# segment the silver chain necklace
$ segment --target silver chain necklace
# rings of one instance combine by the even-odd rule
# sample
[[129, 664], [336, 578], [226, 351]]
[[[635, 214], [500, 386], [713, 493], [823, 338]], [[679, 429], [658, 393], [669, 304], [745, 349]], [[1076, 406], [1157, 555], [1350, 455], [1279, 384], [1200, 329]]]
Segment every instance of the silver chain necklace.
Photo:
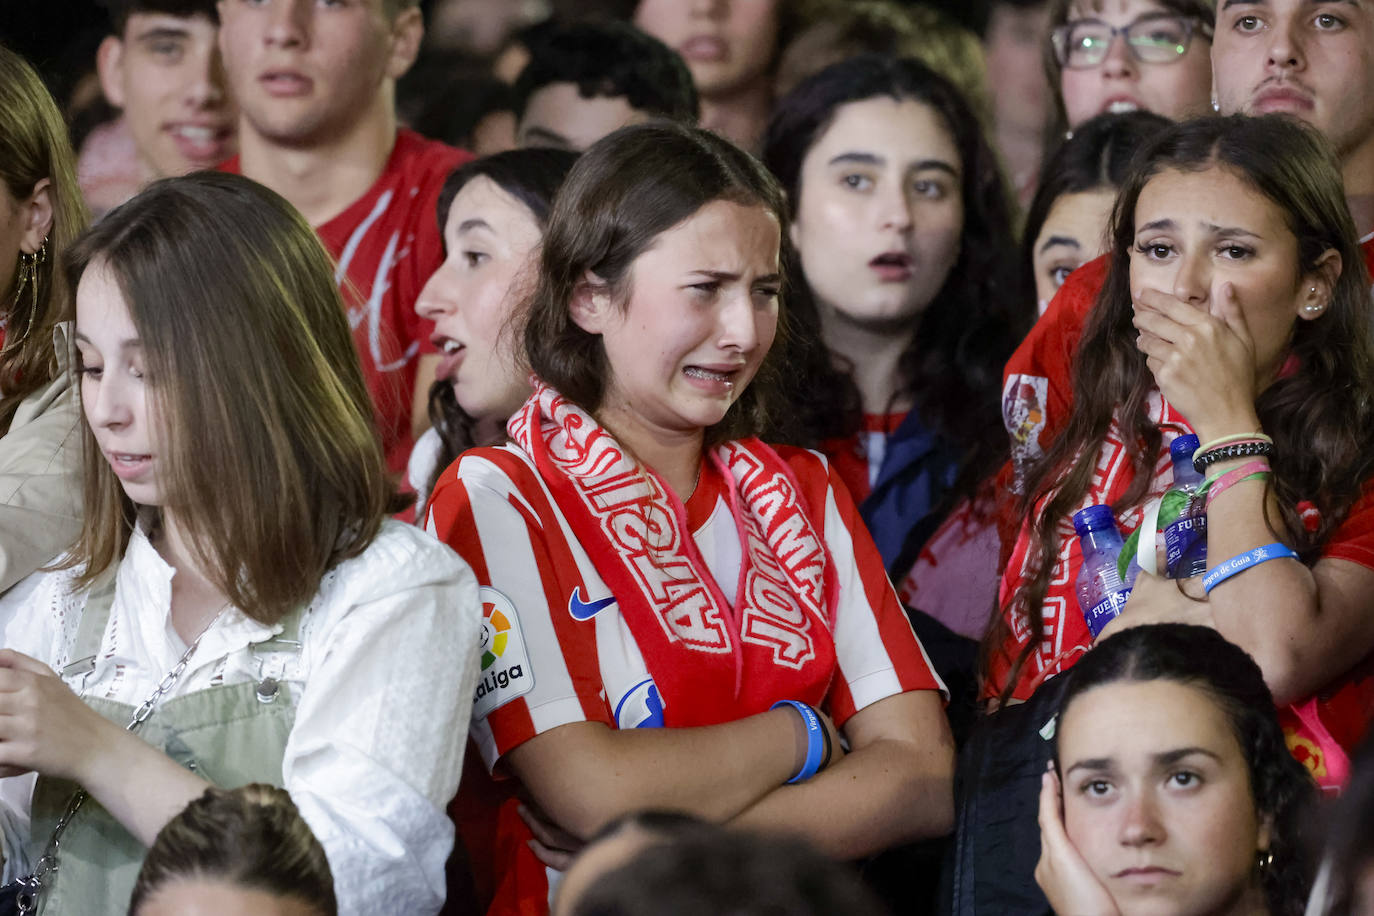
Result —
[[[22, 887], [17, 898], [17, 911], [23, 916], [34, 913], [46, 879], [58, 870], [58, 856], [61, 838], [66, 828], [84, 804], [90, 793], [79, 787], [73, 794], [63, 814], [54, 827], [52, 834], [35, 868], [29, 875], [17, 878], [15, 882]], [[183, 675], [203, 638], [228, 608], [227, 601], [195, 638], [174, 666], [163, 678], [151, 695], [135, 710], [126, 726], [128, 732], [135, 733], [151, 715], [162, 698], [170, 691]]]

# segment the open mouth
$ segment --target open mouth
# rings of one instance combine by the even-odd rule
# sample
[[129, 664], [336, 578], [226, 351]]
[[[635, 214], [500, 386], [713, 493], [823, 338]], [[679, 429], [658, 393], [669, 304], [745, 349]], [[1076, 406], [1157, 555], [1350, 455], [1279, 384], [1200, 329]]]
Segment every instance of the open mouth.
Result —
[[1130, 100], [1114, 100], [1107, 103], [1104, 107], [1103, 112], [1110, 114], [1123, 114], [1135, 112], [1141, 110], [1141, 106], [1137, 102]]
[[876, 272], [883, 281], [902, 281], [908, 279], [912, 274], [914, 263], [913, 258], [905, 252], [891, 251], [878, 255], [869, 262], [870, 268]]
[[190, 160], [216, 162], [228, 155], [228, 145], [233, 136], [233, 129], [229, 126], [221, 126], [182, 124], [173, 124], [167, 130], [183, 155]]
[[441, 358], [436, 369], [436, 379], [452, 379], [458, 368], [464, 359], [466, 347], [455, 339], [442, 335], [434, 335], [430, 340], [440, 352]]
[[712, 368], [703, 366], [689, 365], [683, 369], [683, 373], [699, 387], [718, 392], [728, 392], [733, 390], [740, 375], [741, 368]]
[[131, 479], [139, 477], [150, 467], [153, 457], [149, 454], [115, 452], [107, 452], [107, 457], [115, 474], [122, 479]]

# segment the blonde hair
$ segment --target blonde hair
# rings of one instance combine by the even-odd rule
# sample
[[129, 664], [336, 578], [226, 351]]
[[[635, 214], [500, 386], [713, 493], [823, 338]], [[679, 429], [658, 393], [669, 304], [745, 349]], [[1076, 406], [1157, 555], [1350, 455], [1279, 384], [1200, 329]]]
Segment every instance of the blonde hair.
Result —
[[35, 265], [34, 285], [15, 301], [13, 287], [0, 292], [0, 313], [8, 322], [4, 348], [0, 348], [0, 436], [7, 432], [21, 400], [51, 382], [58, 370], [53, 344], [53, 326], [71, 317], [64, 276], [54, 267], [59, 256], [84, 227], [88, 218], [75, 178], [74, 158], [60, 111], [33, 69], [18, 55], [0, 45], [0, 173], [0, 178], [11, 197], [21, 202], [31, 196], [38, 181], [49, 178], [53, 220], [47, 240], [45, 257]]
[[[329, 567], [366, 549], [387, 515], [403, 508], [387, 472], [373, 412], [329, 257], [308, 224], [282, 197], [247, 178], [206, 172], [159, 181], [109, 214], [74, 245], [64, 265], [69, 286], [75, 290], [86, 269], [109, 270], [123, 295], [147, 359], [147, 388], [161, 428], [164, 505], [173, 510], [203, 572], [245, 614], [268, 625], [311, 599]], [[123, 556], [136, 510], [97, 447], [88, 422], [85, 429], [85, 522], [69, 566], [82, 568], [77, 584], [89, 585]]]

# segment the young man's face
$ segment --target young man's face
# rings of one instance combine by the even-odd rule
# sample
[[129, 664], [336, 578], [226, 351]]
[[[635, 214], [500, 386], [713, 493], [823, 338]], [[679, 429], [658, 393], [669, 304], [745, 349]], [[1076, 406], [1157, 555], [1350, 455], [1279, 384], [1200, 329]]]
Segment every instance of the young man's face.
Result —
[[378, 96], [411, 65], [422, 33], [418, 7], [405, 10], [390, 19], [381, 0], [219, 0], [220, 42], [229, 82], [250, 128], [271, 142], [288, 146], [310, 146], [346, 132], [360, 118], [375, 110]]
[[1280, 111], [1302, 119], [1323, 132], [1344, 158], [1374, 142], [1374, 3], [1370, 0], [1220, 0], [1212, 54], [1218, 102], [1223, 113], [1262, 114]]
[[110, 103], [122, 109], [149, 179], [178, 175], [194, 170], [212, 168], [235, 153], [237, 112], [227, 92], [216, 40], [216, 25], [206, 16], [183, 17], [160, 13], [131, 13], [121, 36], [108, 36], [99, 48], [97, 64], [103, 90]]

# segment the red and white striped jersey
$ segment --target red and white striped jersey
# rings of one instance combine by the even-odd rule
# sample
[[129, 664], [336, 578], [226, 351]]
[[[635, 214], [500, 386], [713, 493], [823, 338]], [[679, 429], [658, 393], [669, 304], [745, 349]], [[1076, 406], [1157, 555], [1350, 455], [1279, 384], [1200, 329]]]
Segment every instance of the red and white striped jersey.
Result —
[[[467, 849], [479, 898], [489, 914], [547, 913], [550, 890], [558, 878], [535, 859], [525, 842], [532, 836], [517, 814], [517, 785], [498, 764], [503, 754], [536, 735], [572, 721], [599, 721], [613, 728], [650, 727], [663, 724], [663, 700], [616, 602], [563, 517], [529, 457], [515, 446], [469, 450], [439, 478], [427, 518], [427, 529], [452, 546], [471, 564], [480, 584], [485, 616], [481, 664], [470, 735], [491, 776], [469, 765], [452, 811]], [[836, 666], [824, 706], [838, 726], [859, 710], [886, 697], [910, 690], [944, 689], [895, 596], [878, 553], [846, 489], [821, 455], [799, 449], [777, 448], [797, 480], [810, 521], [827, 543], [839, 593], [832, 632]], [[688, 528], [710, 572], [720, 584], [737, 582], [742, 556], [740, 536], [725, 496], [725, 482], [707, 462], [700, 482], [685, 506]], [[777, 699], [789, 699], [789, 671], [778, 668]], [[736, 597], [732, 586], [723, 588], [728, 600]]]
[[[474, 702], [472, 736], [489, 768], [507, 751], [535, 735], [571, 721], [599, 721], [616, 728], [661, 724], [661, 701], [636, 643], [615, 601], [560, 513], [529, 458], [515, 446], [468, 451], [439, 479], [428, 517], [427, 529], [454, 547], [477, 571], [486, 618], [482, 675]], [[822, 534], [836, 566], [839, 597], [833, 634], [838, 666], [825, 705], [838, 726], [864, 706], [906, 690], [942, 688], [887, 579], [879, 557], [847, 493], [821, 456], [800, 449], [778, 449], [794, 472], [807, 498], [811, 521]], [[740, 542], [719, 476], [707, 472], [686, 506], [694, 540], [719, 584], [736, 582], [741, 558]], [[781, 669], [779, 699], [789, 698]]]

